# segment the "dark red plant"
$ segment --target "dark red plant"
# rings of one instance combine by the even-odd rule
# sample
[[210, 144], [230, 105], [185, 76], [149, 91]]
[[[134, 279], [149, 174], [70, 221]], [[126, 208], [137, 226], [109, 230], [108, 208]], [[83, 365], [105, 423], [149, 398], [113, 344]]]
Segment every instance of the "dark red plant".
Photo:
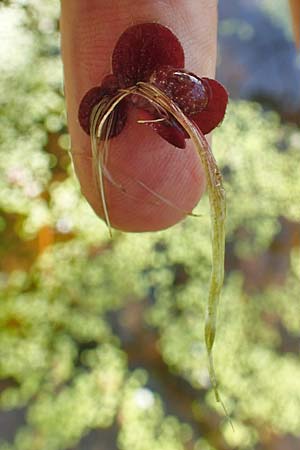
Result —
[[[148, 82], [163, 91], [203, 133], [207, 134], [220, 124], [224, 116], [228, 100], [228, 96], [224, 87], [214, 79], [200, 78], [184, 69], [184, 54], [182, 46], [177, 38], [168, 28], [156, 23], [145, 23], [132, 26], [123, 33], [117, 42], [112, 55], [112, 74], [105, 77], [100, 85], [89, 90], [82, 99], [78, 112], [79, 123], [86, 133], [90, 134], [90, 121], [92, 110], [100, 101], [104, 97], [113, 97], [119, 90], [129, 88], [140, 82]], [[175, 119], [165, 114], [148, 101], [136, 95], [131, 95], [120, 102], [115, 111], [114, 121], [109, 133], [108, 138], [116, 137], [122, 130], [126, 123], [128, 107], [134, 107], [141, 109], [141, 118], [144, 123], [149, 126], [163, 138], [175, 146], [181, 148], [185, 148], [185, 140], [189, 138], [186, 132]]]
[[[184, 69], [184, 52], [179, 40], [168, 28], [156, 23], [145, 23], [130, 27], [121, 36], [117, 42], [112, 55], [112, 74], [106, 76], [99, 86], [94, 87], [87, 92], [81, 101], [78, 114], [79, 122], [84, 131], [91, 136], [92, 162], [101, 197], [104, 216], [109, 227], [110, 223], [104, 190], [104, 177], [126, 194], [124, 187], [111, 176], [106, 165], [108, 154], [108, 141], [121, 133], [125, 125], [129, 108], [136, 108], [139, 112], [140, 118], [139, 122], [149, 126], [165, 140], [179, 148], [185, 148], [186, 139], [191, 139], [199, 155], [205, 173], [210, 203], [212, 228], [212, 269], [208, 300], [205, 328], [205, 339], [209, 362], [209, 372], [216, 399], [220, 401], [212, 356], [212, 349], [215, 337], [217, 308], [224, 274], [225, 220], [226, 211], [225, 204], [225, 192], [222, 185], [222, 177], [210, 148], [204, 136], [222, 122], [225, 113], [228, 97], [225, 88], [214, 79], [200, 77]], [[172, 207], [177, 207], [141, 182], [137, 182], [159, 199]]]

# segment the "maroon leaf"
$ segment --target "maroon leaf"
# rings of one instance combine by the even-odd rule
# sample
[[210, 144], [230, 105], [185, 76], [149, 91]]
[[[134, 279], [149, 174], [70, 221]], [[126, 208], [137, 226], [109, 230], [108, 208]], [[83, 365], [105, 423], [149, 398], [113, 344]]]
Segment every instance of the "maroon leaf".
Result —
[[81, 126], [86, 133], [90, 135], [90, 116], [93, 109], [97, 104], [103, 96], [103, 92], [101, 87], [93, 87], [86, 93], [81, 101], [79, 108], [78, 115], [78, 119]]
[[[113, 75], [107, 75], [103, 80], [101, 86], [90, 89], [85, 95], [82, 100], [79, 107], [78, 118], [80, 124], [84, 131], [88, 134], [90, 134], [90, 119], [93, 108], [97, 105], [104, 96], [112, 97], [116, 93], [118, 89], [118, 83], [116, 77]], [[127, 101], [122, 101], [114, 112], [113, 118], [113, 122], [108, 136], [109, 138], [113, 137], [117, 135], [121, 132], [125, 125], [127, 117]]]
[[228, 101], [228, 94], [226, 90], [222, 84], [217, 81], [213, 79], [205, 78], [201, 78], [202, 82], [206, 82], [207, 89], [209, 92], [209, 101], [207, 106], [203, 111], [189, 117], [194, 123], [198, 125], [203, 134], [207, 134], [211, 131], [217, 126], [221, 123], [224, 117]]
[[185, 133], [183, 129], [173, 121], [165, 123], [163, 122], [157, 122], [149, 123], [148, 125], [164, 139], [171, 144], [178, 148], [184, 149], [186, 146], [185, 139], [187, 138]]
[[202, 111], [207, 106], [209, 98], [206, 88], [206, 83], [203, 83], [201, 79], [192, 73], [187, 71], [184, 69], [178, 69], [169, 66], [165, 66], [157, 69], [151, 76], [150, 81], [161, 90], [178, 105], [183, 112], [188, 116]]
[[140, 116], [139, 118], [142, 123], [148, 126], [157, 133], [164, 139], [171, 144], [178, 148], [184, 149], [186, 147], [185, 140], [189, 138], [189, 136], [176, 120], [167, 116], [164, 117], [164, 120], [158, 121], [163, 118], [159, 115], [158, 110], [152, 109], [147, 109], [143, 108], [145, 109], [140, 110]]
[[[156, 23], [146, 23], [132, 26], [125, 31], [118, 40], [112, 55], [112, 74], [105, 77], [100, 87], [95, 87], [88, 91], [81, 101], [78, 116], [80, 125], [86, 133], [90, 135], [90, 117], [93, 109], [105, 95], [111, 99], [119, 89], [133, 86], [142, 81], [152, 83], [162, 91], [179, 106], [186, 116], [196, 124], [205, 135], [216, 127], [223, 120], [228, 100], [228, 94], [224, 87], [215, 80], [207, 78], [200, 78], [184, 69], [184, 52], [178, 39], [168, 28]], [[127, 117], [127, 107], [130, 105], [144, 111], [146, 118], [147, 124], [164, 139], [178, 148], [185, 148], [185, 139], [190, 138], [174, 118], [160, 116], [157, 109], [147, 99], [134, 95], [124, 100], [113, 110], [111, 127], [106, 132], [106, 137], [110, 138], [119, 134], [125, 125]]]
[[159, 67], [169, 65], [176, 68], [184, 67], [184, 51], [178, 39], [168, 28], [156, 23], [143, 23], [128, 28], [121, 36], [117, 42], [112, 57], [112, 69], [113, 73], [118, 79], [120, 87], [129, 87], [134, 85], [140, 81], [148, 81], [152, 73]]

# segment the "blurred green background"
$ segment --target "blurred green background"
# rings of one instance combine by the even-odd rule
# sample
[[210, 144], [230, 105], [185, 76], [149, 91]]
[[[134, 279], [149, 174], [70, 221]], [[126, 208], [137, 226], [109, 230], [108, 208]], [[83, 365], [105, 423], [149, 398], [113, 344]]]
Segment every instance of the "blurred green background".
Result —
[[[215, 364], [221, 390], [235, 428], [233, 433], [210, 389], [203, 335], [203, 320], [210, 269], [210, 223], [207, 197], [196, 208], [202, 217], [188, 219], [167, 231], [138, 235], [115, 233], [112, 242], [104, 225], [94, 214], [81, 194], [70, 161], [59, 44], [59, 2], [52, 0], [0, 1], [0, 171], [0, 256], [0, 450], [108, 450], [112, 449], [129, 450], [295, 450], [300, 448], [300, 206], [300, 133], [297, 125], [283, 120], [281, 114], [249, 100], [232, 100], [224, 123], [214, 134], [214, 151], [223, 173], [228, 201], [226, 276], [219, 314], [215, 356]], [[277, 2], [263, 1], [263, 12], [284, 29], [291, 45], [287, 12], [274, 6]], [[234, 34], [240, 24], [226, 21], [220, 29]]]

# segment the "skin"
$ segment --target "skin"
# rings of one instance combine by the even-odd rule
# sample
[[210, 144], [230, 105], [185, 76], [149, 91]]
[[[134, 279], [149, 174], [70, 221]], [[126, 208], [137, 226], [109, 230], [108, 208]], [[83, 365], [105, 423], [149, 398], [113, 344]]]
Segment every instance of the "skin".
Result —
[[[134, 24], [155, 21], [170, 28], [180, 40], [185, 52], [185, 68], [201, 76], [214, 77], [216, 60], [217, 0], [120, 0], [116, 1], [98, 0], [61, 0], [61, 34], [69, 131], [71, 136], [73, 161], [76, 173], [79, 179], [83, 193], [98, 215], [103, 216], [102, 202], [93, 178], [90, 139], [79, 126], [77, 117], [79, 104], [84, 94], [92, 87], [99, 84], [105, 75], [111, 72], [111, 57], [113, 49], [118, 38], [126, 28]], [[110, 140], [108, 168], [112, 178], [126, 189], [126, 193], [107, 180], [105, 184], [105, 194], [112, 226], [127, 231], [149, 231], [167, 228], [180, 220], [195, 207], [205, 189], [205, 176], [198, 156], [189, 140], [185, 150], [175, 148], [163, 140], [148, 127], [137, 123], [141, 113], [136, 110], [131, 110], [129, 120], [120, 136]], [[142, 187], [141, 183], [167, 199], [173, 206], [159, 200], [150, 192]]]

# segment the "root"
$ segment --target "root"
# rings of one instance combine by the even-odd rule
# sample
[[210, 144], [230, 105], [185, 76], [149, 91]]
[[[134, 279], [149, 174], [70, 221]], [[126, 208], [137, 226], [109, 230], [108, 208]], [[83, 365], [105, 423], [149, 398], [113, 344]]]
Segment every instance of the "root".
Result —
[[140, 124], [158, 123], [164, 122], [167, 120], [164, 118], [157, 118], [159, 119], [154, 119], [142, 120], [138, 120], [137, 123]]
[[[105, 133], [103, 137], [99, 138], [100, 133], [97, 129], [97, 121], [99, 121], [99, 116], [106, 106], [106, 103], [101, 101], [98, 105], [96, 105], [91, 116], [91, 139], [92, 155], [91, 157], [87, 156], [83, 153], [75, 152], [92, 160], [93, 164], [93, 171], [101, 197], [105, 220], [108, 227], [110, 236], [112, 235], [108, 209], [105, 195], [104, 184], [104, 177], [115, 187], [121, 191], [130, 198], [138, 200], [137, 197], [129, 193], [123, 185], [115, 180], [111, 174], [107, 166], [109, 151], [109, 139], [110, 131], [113, 125], [113, 112], [108, 116], [106, 125], [102, 125]], [[148, 201], [148, 202], [156, 205], [165, 204], [171, 208], [191, 217], [201, 217], [201, 215], [182, 209], [164, 196], [156, 192], [141, 180], [128, 176], [128, 179], [133, 181], [152, 195], [152, 196], [159, 201], [154, 202]], [[161, 122], [166, 119], [162, 118], [151, 121], [138, 121], [138, 123]], [[72, 150], [70, 154], [75, 154]]]
[[[154, 204], [154, 205], [165, 204], [171, 208], [183, 213], [188, 216], [193, 217], [202, 217], [202, 215], [197, 213], [189, 212], [183, 209], [176, 205], [170, 200], [164, 196], [158, 193], [142, 181], [127, 175], [128, 179], [129, 179], [137, 184], [148, 192], [159, 201], [152, 201], [147, 198], [147, 203]], [[140, 200], [135, 196], [129, 193], [123, 185], [115, 180], [112, 176], [109, 170], [103, 162], [101, 166], [104, 178], [108, 180], [113, 186], [123, 192], [127, 196], [137, 201]], [[71, 151], [71, 154], [79, 155], [92, 160], [93, 156], [88, 156], [83, 152], [77, 152]]]
[[233, 427], [226, 408], [220, 397], [217, 380], [214, 367], [212, 351], [215, 338], [218, 305], [224, 277], [225, 230], [226, 204], [225, 192], [222, 182], [222, 177], [210, 147], [203, 134], [194, 123], [190, 121], [175, 103], [156, 87], [148, 83], [141, 82], [136, 85], [125, 92], [131, 92], [138, 93], [153, 103], [158, 105], [165, 110], [176, 119], [189, 135], [198, 153], [206, 175], [209, 199], [212, 231], [212, 264], [209, 291], [206, 311], [205, 330], [205, 342], [207, 351], [209, 372], [212, 387], [215, 394], [216, 401], [221, 404], [225, 414]]
[[141, 181], [133, 178], [134, 181], [150, 193], [154, 196], [159, 199], [161, 203], [164, 203], [172, 208], [184, 213], [185, 214], [194, 217], [198, 217], [200, 216], [196, 214], [191, 212], [188, 212], [179, 207], [177, 207], [174, 203], [167, 199], [166, 198], [155, 191], [151, 189], [151, 188]]
[[[209, 291], [206, 310], [205, 331], [205, 341], [208, 358], [209, 375], [216, 400], [221, 404], [227, 418], [229, 418], [226, 408], [220, 397], [217, 380], [214, 367], [212, 351], [215, 338], [218, 304], [223, 283], [224, 273], [225, 228], [226, 206], [225, 191], [222, 184], [222, 177], [212, 152], [203, 134], [193, 122], [189, 120], [175, 103], [156, 87], [148, 83], [139, 82], [136, 86], [119, 91], [112, 99], [105, 98], [93, 109], [91, 123], [91, 134], [92, 152], [94, 172], [99, 186], [106, 221], [110, 230], [109, 216], [105, 198], [103, 178], [105, 163], [108, 156], [108, 140], [110, 124], [113, 120], [113, 113], [117, 105], [127, 96], [132, 94], [141, 96], [148, 100], [154, 107], [160, 109], [173, 117], [184, 129], [190, 137], [198, 153], [206, 175], [210, 207], [212, 234], [212, 264]], [[134, 180], [157, 198], [173, 207], [174, 205], [140, 181]]]
[[91, 143], [92, 154], [93, 172], [100, 192], [105, 220], [108, 227], [110, 237], [112, 237], [111, 225], [106, 201], [103, 176], [103, 154], [104, 158], [108, 152], [109, 138], [111, 129], [114, 119], [114, 112], [116, 107], [121, 100], [127, 96], [123, 93], [120, 93], [111, 99], [108, 97], [103, 97], [99, 103], [94, 108], [91, 115], [91, 123], [90, 127]]

